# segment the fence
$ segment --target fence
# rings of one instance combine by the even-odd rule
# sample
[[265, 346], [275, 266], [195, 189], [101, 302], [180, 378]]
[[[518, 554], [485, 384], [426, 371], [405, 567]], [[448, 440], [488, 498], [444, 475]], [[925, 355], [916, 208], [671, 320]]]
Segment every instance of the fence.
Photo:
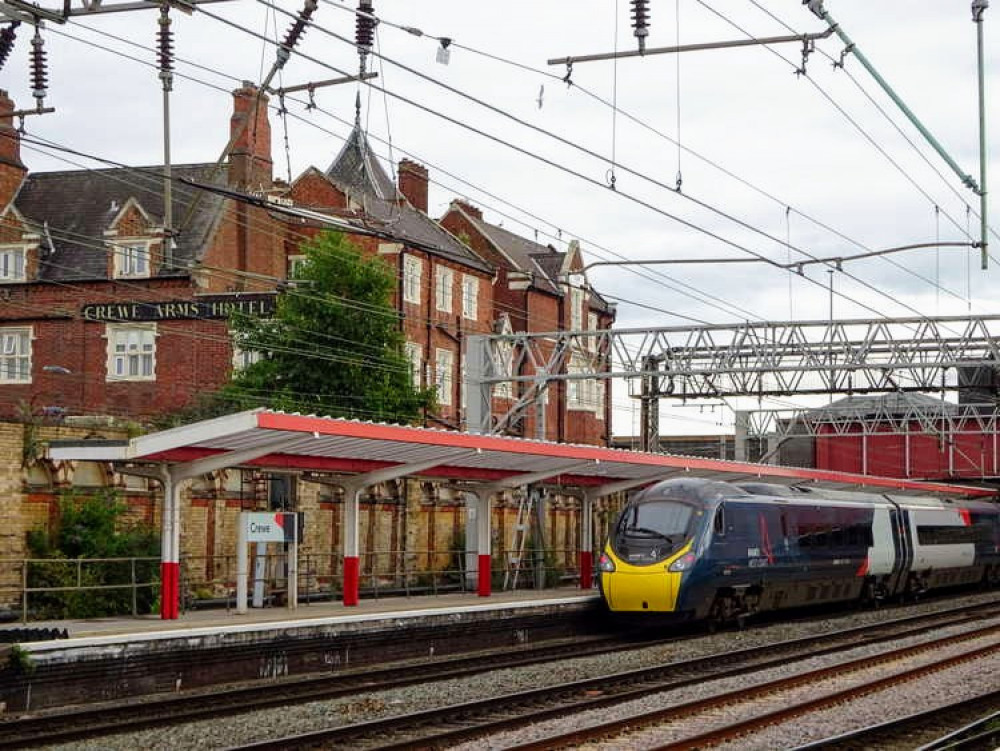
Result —
[[148, 613], [159, 592], [159, 558], [80, 558], [76, 559], [0, 559], [1, 582], [19, 581], [19, 587], [0, 586], [0, 601], [19, 601], [22, 621], [26, 623], [34, 617], [41, 619], [53, 619], [130, 613], [134, 616]]
[[[21, 620], [149, 614], [154, 611], [159, 592], [159, 558], [96, 558], [92, 559], [0, 559], [0, 603], [19, 603]], [[456, 550], [448, 554], [446, 566], [427, 567], [427, 560], [441, 560], [442, 551], [418, 550], [387, 550], [362, 553], [360, 560], [362, 598], [429, 595], [476, 591], [478, 575], [478, 557]], [[578, 551], [569, 549], [549, 549], [542, 551], [496, 551], [492, 559], [491, 579], [496, 590], [533, 589], [572, 585], [579, 582]], [[205, 606], [235, 608], [236, 555], [186, 556], [181, 562], [182, 610]], [[341, 599], [343, 590], [342, 555], [338, 552], [299, 552], [299, 599], [302, 604]], [[284, 605], [287, 594], [287, 554], [282, 551], [252, 557], [250, 591], [257, 587], [266, 605]]]

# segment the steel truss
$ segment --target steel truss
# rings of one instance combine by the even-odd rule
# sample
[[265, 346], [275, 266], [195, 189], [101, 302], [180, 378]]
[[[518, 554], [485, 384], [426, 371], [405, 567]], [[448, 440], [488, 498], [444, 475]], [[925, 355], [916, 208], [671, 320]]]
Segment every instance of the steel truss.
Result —
[[[971, 317], [849, 319], [837, 321], [751, 322], [702, 326], [470, 336], [466, 377], [469, 389], [468, 422], [470, 429], [491, 432], [497, 424], [508, 425], [526, 410], [551, 381], [619, 378], [647, 380], [646, 397], [692, 398], [926, 391], [931, 392], [957, 388], [957, 367], [1000, 366], [1000, 315]], [[515, 405], [497, 421], [490, 422], [490, 387], [505, 382], [528, 384]], [[501, 347], [506, 354], [504, 363], [497, 355]], [[656, 383], [656, 394], [650, 394], [649, 383]]]
[[848, 405], [836, 405], [831, 408], [754, 410], [746, 413], [747, 438], [775, 438], [853, 436], [925, 434], [941, 436], [963, 435], [991, 435], [1000, 433], [1000, 416], [995, 403], [959, 405], [943, 401], [939, 406], [916, 404], [903, 408], [893, 405], [873, 409], [869, 406], [853, 409]]

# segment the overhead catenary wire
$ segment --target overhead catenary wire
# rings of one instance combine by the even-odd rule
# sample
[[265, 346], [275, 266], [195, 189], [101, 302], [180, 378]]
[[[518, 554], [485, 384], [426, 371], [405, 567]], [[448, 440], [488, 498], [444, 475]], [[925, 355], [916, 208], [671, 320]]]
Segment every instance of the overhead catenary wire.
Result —
[[[718, 296], [707, 293], [690, 284], [678, 279], [673, 280], [674, 284], [666, 281], [666, 276], [659, 274], [643, 274], [626, 267], [626, 271], [684, 295], [704, 295], [707, 299], [694, 298], [712, 307], [716, 307], [726, 312], [720, 305], [725, 305], [732, 308], [732, 304]], [[446, 170], [438, 166], [430, 164], [438, 171], [462, 182], [494, 200], [501, 201], [527, 216], [547, 224], [551, 224], [527, 210], [511, 203], [480, 187], [476, 186]], [[121, 56], [144, 65], [150, 65], [146, 61], [86, 40], [79, 39], [67, 34], [63, 34], [69, 39], [101, 49], [107, 52]], [[688, 315], [665, 310], [645, 304], [644, 309], [655, 310], [676, 317], [701, 323], [706, 322]], [[587, 243], [590, 248], [609, 253], [621, 259], [626, 259], [623, 255], [585, 238], [581, 237], [581, 241]], [[215, 89], [228, 95], [230, 92], [226, 89], [196, 78], [179, 74], [182, 77]], [[292, 117], [299, 120], [308, 125], [333, 135], [330, 131], [303, 117], [290, 113]], [[319, 107], [312, 108], [350, 127], [349, 122]], [[146, 50], [146, 46], [103, 32], [98, 32], [104, 35]], [[742, 311], [736, 306], [739, 316], [746, 314], [753, 319], [760, 319], [761, 317], [748, 311]], [[224, 75], [215, 70], [191, 62], [194, 66], [217, 75]], [[518, 218], [497, 210], [493, 206], [494, 211], [507, 218], [522, 223]], [[562, 240], [553, 233], [547, 233], [550, 238], [557, 240]], [[633, 302], [629, 298], [614, 298], [624, 302]], [[109, 164], [116, 166], [127, 166], [112, 162], [105, 160]], [[231, 80], [240, 81], [236, 76], [228, 76]], [[417, 155], [411, 153], [408, 155], [420, 159]], [[436, 181], [442, 187], [448, 188], [448, 186]], [[427, 160], [421, 160], [428, 164]]]
[[[781, 200], [725, 169], [701, 155], [681, 145], [679, 139], [672, 139], [649, 125], [623, 111], [624, 116], [663, 138], [676, 144], [679, 149], [692, 154], [717, 169], [783, 206], [790, 205], [786, 202]], [[470, 47], [465, 47], [456, 43], [458, 47], [497, 61], [554, 78], [558, 77], [546, 71], [540, 70], [493, 54], [482, 52]], [[797, 210], [795, 211], [818, 226], [866, 250], [871, 250], [857, 241], [850, 238], [803, 212]], [[922, 275], [906, 266], [900, 265], [890, 259], [886, 259], [888, 263], [929, 284], [933, 285], [935, 282]], [[604, 100], [581, 86], [574, 83], [574, 87], [608, 107], [615, 108], [615, 103]], [[963, 297], [945, 287], [944, 290], [957, 299], [965, 301]], [[332, 4], [331, 0], [321, 0], [327, 5], [351, 12], [349, 9]], [[770, 50], [794, 68], [798, 69], [798, 66], [772, 50]], [[730, 23], [750, 38], [755, 39], [752, 35], [730, 21]], [[412, 32], [410, 28], [397, 24], [387, 23], [391, 26]], [[700, 3], [717, 15], [724, 16], [706, 4]], [[438, 39], [439, 37], [427, 35], [432, 39]], [[832, 104], [840, 109], [838, 105], [831, 100]], [[810, 79], [814, 86], [819, 86]], [[257, 0], [266, 4], [265, 0]], [[845, 111], [841, 113], [848, 117]], [[423, 36], [423, 32], [420, 32], [419, 36]], [[826, 94], [820, 89], [821, 93]]]
[[[395, 92], [389, 91], [389, 95], [439, 118], [484, 137], [593, 185], [601, 185], [598, 181], [579, 171], [536, 153], [470, 124], [447, 115]], [[567, 139], [516, 117], [436, 79], [386, 57], [385, 60], [425, 80], [461, 96], [524, 126], [606, 162], [606, 158]], [[778, 263], [755, 251], [652, 204], [634, 195], [618, 190], [615, 194], [738, 250], [760, 258], [766, 263], [780, 267]], [[747, 229], [763, 235], [780, 245], [784, 243], [763, 230], [736, 218], [707, 203], [685, 194], [676, 194], [681, 195], [700, 206], [720, 215]], [[919, 316], [925, 316], [920, 310], [900, 300], [879, 287], [844, 271], [849, 277], [878, 295], [886, 297], [901, 307]], [[855, 299], [838, 290], [835, 294], [854, 304], [879, 316], [886, 315], [870, 306]], [[350, 40], [311, 22], [321, 32], [348, 44], [353, 44]], [[641, 177], [661, 187], [670, 188], [655, 180], [623, 166], [622, 169]], [[306, 59], [342, 73], [342, 71], [307, 55], [302, 55]], [[219, 19], [254, 36], [256, 32], [224, 19]], [[809, 282], [824, 288], [821, 281], [805, 276]], [[379, 90], [385, 89], [368, 81], [367, 85]], [[268, 0], [257, 0], [261, 4], [273, 6]], [[809, 252], [797, 249], [805, 255], [816, 259]], [[322, 0], [326, 5], [332, 0]]]
[[[873, 310], [872, 308], [871, 311], [872, 309], [874, 313], [875, 311], [876, 313], [878, 312]], [[265, 4], [266, 4], [266, 3], [265, 2]]]

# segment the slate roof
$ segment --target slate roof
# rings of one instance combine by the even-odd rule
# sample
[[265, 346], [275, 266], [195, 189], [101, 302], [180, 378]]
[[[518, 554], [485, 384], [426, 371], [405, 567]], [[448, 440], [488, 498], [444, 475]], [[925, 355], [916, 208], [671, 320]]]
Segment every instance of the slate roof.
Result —
[[884, 394], [850, 396], [833, 402], [828, 405], [809, 411], [816, 414], [846, 416], [862, 414], [876, 414], [885, 413], [897, 415], [903, 415], [915, 407], [926, 413], [956, 414], [961, 408], [956, 404], [916, 392], [893, 392]]
[[[163, 181], [155, 173], [163, 167], [147, 167], [29, 173], [14, 202], [17, 209], [41, 233], [43, 253], [39, 276], [41, 280], [107, 279], [107, 249], [104, 233], [130, 198], [135, 198], [154, 223], [162, 225]], [[223, 208], [224, 198], [209, 194], [174, 181], [172, 191], [174, 225], [180, 227], [196, 194], [200, 194], [200, 200], [188, 226], [176, 239], [174, 258], [179, 268], [162, 268], [158, 274], [162, 276], [185, 274], [187, 264], [199, 258]], [[208, 182], [212, 164], [172, 166], [172, 175]], [[224, 185], [226, 177], [224, 168], [212, 182]]]
[[367, 215], [380, 223], [403, 243], [411, 241], [432, 254], [490, 274], [494, 271], [492, 266], [422, 212], [411, 205], [398, 190], [371, 150], [366, 138], [360, 128], [356, 125], [340, 152], [326, 172], [326, 176], [354, 201], [361, 205]]
[[[461, 202], [455, 202], [451, 205], [483, 235], [488, 239], [509, 258], [517, 270], [531, 274], [533, 288], [558, 296], [564, 296], [564, 289], [559, 283], [559, 278], [566, 256], [565, 252], [559, 251], [550, 245], [544, 245], [527, 239], [498, 226], [485, 221], [469, 211], [464, 210]], [[592, 288], [590, 302], [592, 308], [605, 312], [611, 312], [611, 305]]]

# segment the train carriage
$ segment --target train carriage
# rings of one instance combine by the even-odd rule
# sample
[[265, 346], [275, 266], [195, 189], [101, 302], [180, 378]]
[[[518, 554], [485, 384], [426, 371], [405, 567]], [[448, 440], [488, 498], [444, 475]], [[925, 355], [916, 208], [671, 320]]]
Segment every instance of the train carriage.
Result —
[[833, 602], [876, 602], [890, 597], [915, 596], [934, 588], [979, 582], [1000, 584], [1000, 510], [992, 503], [799, 488], [761, 483], [736, 484], [688, 478], [664, 481], [637, 494], [619, 515], [599, 560], [600, 588], [608, 608], [615, 613], [644, 613], [721, 621], [740, 620], [755, 612]]

